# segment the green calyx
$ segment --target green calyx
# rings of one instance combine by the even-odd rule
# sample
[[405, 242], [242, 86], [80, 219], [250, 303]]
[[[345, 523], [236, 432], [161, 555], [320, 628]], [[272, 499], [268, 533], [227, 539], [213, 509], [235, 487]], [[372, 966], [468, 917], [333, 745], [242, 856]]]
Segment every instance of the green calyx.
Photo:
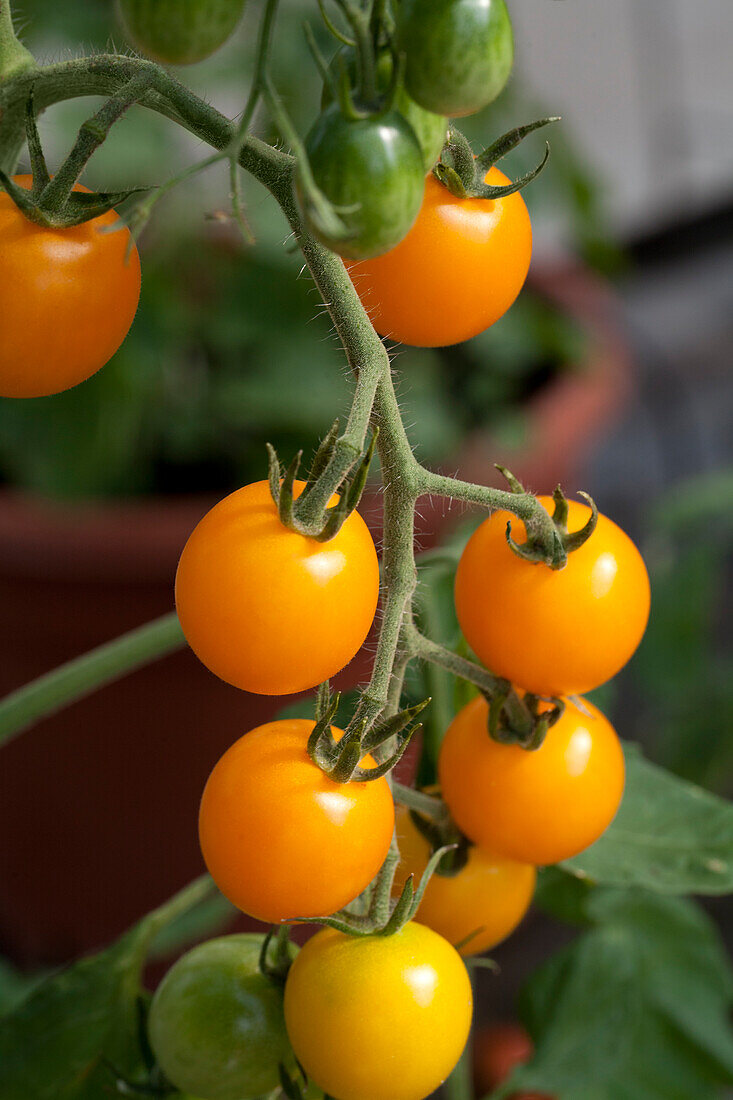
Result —
[[[525, 521], [527, 536], [524, 543], [518, 544], [513, 538], [511, 521], [507, 521], [506, 534], [507, 543], [513, 552], [525, 560], [535, 564], [542, 563], [554, 570], [562, 569], [567, 562], [567, 555], [582, 546], [592, 535], [596, 527], [598, 519], [598, 512], [595, 502], [587, 493], [581, 491], [577, 494], [585, 498], [590, 508], [590, 515], [585, 525], [578, 531], [570, 533], [567, 528], [568, 502], [560, 486], [553, 491], [554, 510], [551, 518], [553, 526], [551, 550], [548, 551], [546, 531], [533, 531], [531, 521]], [[514, 494], [525, 495], [525, 488], [505, 467], [497, 466], [498, 470], [506, 477]]]
[[127, 89], [111, 99], [91, 118], [83, 124], [71, 153], [54, 177], [50, 176], [38, 133], [32, 92], [26, 104], [26, 136], [33, 180], [32, 188], [28, 190], [19, 186], [0, 170], [0, 183], [11, 199], [27, 219], [46, 228], [62, 229], [85, 223], [103, 215], [132, 195], [147, 189], [137, 188], [111, 192], [95, 192], [75, 191], [74, 187], [91, 155], [105, 139], [111, 126], [132, 103], [137, 100], [147, 86], [147, 81], [131, 81]]
[[[304, 536], [323, 542], [333, 538], [358, 505], [365, 486], [378, 435], [376, 429], [367, 448], [361, 451], [343, 437], [339, 437], [339, 423], [337, 419], [319, 447], [313, 460], [303, 491], [295, 498], [294, 487], [303, 452], [298, 452], [283, 475], [277, 453], [271, 445], [267, 445], [269, 463], [268, 476], [271, 493], [283, 525]], [[328, 504], [332, 496], [338, 492], [340, 497], [334, 505]]]
[[[336, 783], [369, 782], [381, 778], [393, 769], [403, 755], [412, 736], [420, 727], [413, 725], [414, 720], [429, 703], [429, 699], [376, 723], [369, 727], [365, 720], [353, 723], [338, 741], [334, 736], [331, 725], [341, 699], [338, 693], [331, 698], [325, 691], [319, 698], [318, 717], [307, 744], [308, 754], [315, 765]], [[385, 756], [373, 768], [361, 768], [361, 760], [368, 754], [375, 753]]]
[[311, 921], [352, 936], [388, 936], [397, 933], [405, 924], [414, 919], [428, 884], [438, 865], [450, 852], [450, 848], [441, 848], [433, 854], [416, 887], [413, 874], [409, 876], [400, 895], [395, 901], [392, 897], [392, 888], [399, 857], [397, 850], [393, 846], [375, 881], [368, 889], [368, 907], [366, 913], [358, 913], [347, 907], [336, 915]]
[[426, 814], [421, 810], [410, 807], [409, 812], [412, 823], [428, 843], [432, 854], [439, 852], [443, 853], [435, 868], [435, 873], [443, 877], [453, 877], [460, 873], [466, 866], [471, 843], [453, 821], [446, 805], [441, 800], [435, 799], [438, 808], [435, 813]]
[[550, 148], [547, 142], [543, 160], [531, 171], [512, 183], [504, 186], [494, 186], [486, 184], [485, 177], [494, 165], [521, 142], [528, 134], [550, 123], [559, 121], [559, 117], [549, 117], [516, 128], [504, 134], [480, 154], [475, 157], [467, 139], [458, 129], [451, 127], [439, 162], [435, 165], [433, 172], [438, 181], [457, 197], [464, 198], [500, 199], [519, 191], [538, 176], [544, 168], [549, 156]]
[[513, 689], [507, 681], [506, 689], [492, 693], [482, 692], [489, 706], [487, 729], [490, 737], [502, 745], [516, 745], [528, 751], [535, 751], [541, 747], [549, 730], [561, 717], [565, 708], [564, 701], [557, 699], [553, 699], [550, 706], [540, 709], [541, 698], [528, 692], [522, 697], [524, 716], [529, 715], [529, 722], [523, 721], [521, 726], [514, 724], [505, 705]]

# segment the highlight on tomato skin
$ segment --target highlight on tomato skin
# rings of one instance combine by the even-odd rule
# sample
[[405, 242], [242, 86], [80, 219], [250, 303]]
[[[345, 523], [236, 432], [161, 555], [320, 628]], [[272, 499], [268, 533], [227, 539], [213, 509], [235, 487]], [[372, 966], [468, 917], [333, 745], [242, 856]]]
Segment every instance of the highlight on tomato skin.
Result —
[[592, 844], [611, 823], [621, 802], [626, 778], [623, 749], [612, 725], [597, 708], [586, 700], [565, 699], [565, 712], [549, 730], [541, 747], [533, 751], [495, 741], [488, 733], [488, 704], [481, 695], [466, 705], [449, 726], [441, 746], [438, 771], [442, 794], [458, 827], [475, 843], [510, 858], [539, 866], [553, 864], [574, 856]]
[[[460, 343], [481, 333], [497, 321], [510, 308], [522, 288], [529, 269], [532, 246], [532, 229], [526, 205], [519, 191], [500, 199], [457, 198], [431, 175], [426, 177], [423, 203], [414, 225], [397, 247], [376, 258], [346, 265], [356, 290], [378, 333], [392, 340], [418, 347], [439, 347]], [[487, 183], [500, 187], [511, 182], [498, 168], [493, 166], [485, 177]]]
[[[199, 838], [205, 864], [222, 893], [243, 912], [271, 924], [300, 918], [328, 916], [352, 901], [372, 882], [387, 855], [394, 830], [394, 803], [386, 777], [367, 782], [335, 783], [314, 764], [306, 749], [315, 722], [304, 719], [281, 719], [256, 727], [233, 744], [214, 767], [204, 789], [199, 812]], [[361, 762], [366, 769], [375, 765], [368, 754]], [[342, 731], [331, 728], [338, 738]]]
[[[632, 540], [610, 518], [599, 514], [596, 528], [584, 544], [568, 554], [567, 564], [558, 570], [521, 559], [507, 544], [506, 529], [509, 521], [514, 541], [524, 542], [524, 524], [508, 512], [495, 511], [473, 532], [460, 558], [455, 581], [455, 607], [463, 635], [476, 654], [493, 673], [530, 692], [547, 696], [581, 695], [592, 690], [613, 677], [631, 658], [644, 634], [650, 611], [650, 582], [644, 562]], [[570, 533], [582, 529], [590, 515], [589, 505], [570, 500], [567, 526]], [[539, 495], [538, 500], [552, 514], [553, 498]]]
[[[465, 957], [479, 954], [497, 945], [513, 932], [527, 912], [534, 892], [536, 873], [534, 866], [503, 858], [471, 844], [466, 865], [458, 873], [448, 876], [435, 872], [429, 881], [415, 918], [444, 937]], [[418, 883], [430, 858], [430, 846], [413, 821], [409, 809], [398, 805], [396, 812], [396, 832], [400, 854], [400, 861], [395, 878], [394, 894], [399, 894], [410, 873]]]
[[311, 1080], [329, 1095], [345, 1100], [423, 1100], [447, 1078], [463, 1051], [470, 1031], [473, 1002], [470, 979], [461, 957], [444, 938], [414, 920], [392, 935], [349, 936], [328, 928], [316, 934], [300, 951], [289, 972], [285, 988], [285, 1020], [293, 1051]]
[[[74, 387], [100, 370], [121, 346], [132, 324], [140, 298], [141, 274], [139, 254], [126, 226], [110, 231], [120, 220], [114, 209], [85, 223], [61, 229], [46, 228], [27, 219], [5, 191], [0, 190], [0, 316], [3, 322], [0, 343], [0, 397], [27, 398], [50, 396]], [[19, 174], [13, 182], [30, 191], [33, 177]], [[86, 186], [75, 184], [75, 191], [89, 192]]]
[[[267, 480], [249, 484], [224, 498], [204, 516], [190, 536], [181, 555], [175, 582], [176, 609], [187, 641], [202, 663], [221, 679], [243, 690], [264, 695], [286, 695], [316, 687], [349, 664], [365, 640], [374, 621], [379, 592], [379, 567], [373, 539], [361, 516], [353, 511], [334, 538], [322, 543], [289, 530], [281, 523]], [[305, 482], [295, 482], [294, 496], [301, 494]]]

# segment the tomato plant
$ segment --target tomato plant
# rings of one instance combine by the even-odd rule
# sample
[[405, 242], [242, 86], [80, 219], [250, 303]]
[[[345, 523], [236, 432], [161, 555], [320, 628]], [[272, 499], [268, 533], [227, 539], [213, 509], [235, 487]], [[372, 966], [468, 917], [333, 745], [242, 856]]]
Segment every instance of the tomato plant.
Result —
[[[275, 201], [334, 325], [354, 387], [342, 424], [326, 427], [306, 478], [298, 481], [299, 453], [284, 470], [272, 446], [262, 464], [269, 477], [234, 491], [202, 518], [183, 549], [176, 579], [176, 612], [82, 656], [0, 700], [0, 742], [87, 692], [188, 642], [205, 665], [233, 687], [263, 695], [316, 695], [243, 735], [216, 762], [201, 797], [198, 836], [209, 871], [140, 921], [108, 949], [34, 985], [19, 1007], [4, 1011], [0, 1036], [0, 1095], [11, 1098], [186, 1094], [212, 1100], [246, 1100], [280, 1091], [297, 1100], [317, 1088], [340, 1100], [421, 1100], [445, 1083], [448, 1100], [469, 1096], [469, 1059], [460, 1058], [471, 1024], [472, 988], [462, 956], [488, 949], [513, 931], [535, 893], [537, 907], [576, 926], [576, 938], [529, 979], [518, 1007], [537, 1048], [508, 1087], [611, 1100], [662, 1100], [671, 1089], [705, 1097], [733, 1082], [729, 974], [707, 918], [677, 894], [733, 889], [733, 822], [723, 802], [628, 753], [601, 712], [577, 695], [614, 675], [638, 645], [650, 607], [647, 573], [634, 545], [609, 519], [555, 491], [553, 513], [504, 468], [508, 489], [466, 482], [427, 468], [411, 450], [384, 337], [421, 346], [450, 345], [478, 334], [510, 308], [528, 273], [533, 233], [520, 191], [548, 160], [512, 183], [494, 165], [554, 116], [527, 122], [488, 142], [478, 154], [446, 116], [473, 111], [501, 92], [514, 51], [508, 14], [501, 0], [349, 0], [320, 8], [324, 26], [306, 35], [318, 75], [332, 96], [301, 136], [275, 78], [277, 0], [263, 0], [246, 95], [223, 113], [151, 60], [113, 53], [40, 65], [17, 40], [8, 1], [0, 5], [0, 373], [18, 394], [63, 389], [100, 366], [125, 336], [140, 288], [137, 254], [113, 207], [137, 237], [163, 196], [204, 169], [215, 171], [230, 203], [214, 216], [251, 236], [240, 176], [245, 171]], [[104, 193], [72, 190], [119, 119], [143, 106], [209, 147], [205, 156], [154, 187]], [[173, 62], [204, 56], [232, 29], [242, 2], [120, 0], [132, 32], [148, 52]], [[468, 644], [441, 645], [440, 599], [417, 606], [437, 575], [450, 585], [452, 555], [415, 555], [416, 507], [428, 496], [458, 500], [490, 514], [462, 552], [454, 590], [457, 614]], [[231, 912], [226, 899], [251, 917], [278, 924], [274, 950], [255, 936], [205, 942], [172, 967], [151, 1001], [148, 1040], [143, 969], [147, 959], [218, 931]], [[45, 159], [36, 115], [60, 102], [91, 95], [101, 98], [51, 175]], [[354, 658], [374, 623], [381, 580], [382, 596], [369, 679], [340, 708], [328, 680]], [[429, 697], [420, 780], [440, 779], [437, 792], [389, 781]], [[368, 477], [378, 468], [382, 491], [381, 560], [357, 508]], [[325, 925], [293, 960], [288, 937], [300, 919]], [[11, 182], [24, 137], [34, 185]], [[321, 45], [326, 32], [347, 48], [330, 69]], [[295, 402], [286, 393], [271, 396], [284, 420]], [[311, 379], [306, 331], [298, 366]]]
[[[608, 518], [600, 515], [595, 531], [581, 547], [571, 553], [565, 566], [558, 570], [522, 560], [506, 545], [506, 522], [511, 518], [513, 535], [521, 539], [522, 524], [503, 512], [497, 512], [486, 520], [471, 537], [461, 557], [456, 575], [455, 602], [461, 629], [472, 648], [491, 671], [538, 695], [572, 695], [590, 691], [612, 677], [629, 660], [641, 640], [649, 616], [650, 590], [646, 568], [640, 554], [628, 536]], [[589, 506], [570, 500], [568, 522], [570, 532], [579, 530], [590, 516]], [[551, 498], [539, 497], [543, 506], [552, 507]]]
[[[338, 672], [354, 657], [370, 630], [377, 604], [379, 581], [377, 556], [372, 538], [361, 517], [354, 511], [334, 538], [324, 544], [283, 527], [266, 481], [250, 484], [221, 500], [198, 524], [183, 549], [176, 577], [176, 608], [188, 643], [202, 662], [220, 678], [245, 690], [261, 694], [288, 694], [310, 688]], [[304, 482], [297, 482], [294, 495], [302, 491]]]
[[[356, 290], [378, 333], [400, 342], [424, 348], [457, 344], [484, 331], [509, 309], [523, 286], [529, 267], [532, 237], [530, 219], [522, 196], [518, 192], [495, 200], [456, 197], [431, 176], [427, 176], [422, 207], [413, 228], [394, 249], [373, 259], [348, 265]], [[492, 168], [485, 178], [491, 185], [506, 185], [509, 181], [499, 169]]]
[[159, 1065], [171, 1083], [180, 1089], [210, 1100], [251, 1100], [274, 1089], [279, 1083], [279, 1064], [292, 1064], [292, 1054], [284, 1023], [282, 989], [260, 972], [259, 961], [263, 940], [262, 936], [241, 933], [210, 940], [192, 949], [175, 963], [158, 986], [150, 1008], [148, 1024], [150, 1043]]
[[[536, 875], [534, 866], [497, 856], [476, 846], [470, 846], [466, 864], [457, 873], [448, 875], [435, 872], [429, 881], [418, 910], [417, 919], [444, 937], [465, 956], [479, 954], [493, 947], [507, 937], [516, 927], [528, 909], [533, 895]], [[430, 845], [411, 819], [406, 807], [398, 807], [396, 821], [397, 835], [400, 853], [400, 864], [396, 878], [396, 888], [401, 889], [410, 873], [418, 883], [430, 858]]]
[[566, 700], [564, 713], [548, 732], [542, 746], [534, 751], [496, 741], [488, 734], [488, 705], [482, 696], [465, 705], [448, 728], [440, 751], [439, 772], [442, 793], [458, 826], [475, 842], [506, 857], [540, 865], [556, 863], [584, 850], [598, 838], [614, 818], [623, 794], [625, 771], [622, 747], [612, 726], [599, 710], [586, 700]]
[[428, 110], [452, 117], [474, 114], [495, 99], [504, 87], [511, 71], [513, 60], [513, 38], [511, 24], [504, 0], [401, 0], [399, 8], [399, 38], [406, 57], [405, 85], [415, 101]]
[[167, 64], [186, 65], [201, 61], [216, 51], [230, 36], [241, 19], [245, 0], [117, 0], [121, 21], [132, 42], [145, 54]]
[[[326, 916], [353, 900], [374, 878], [388, 852], [394, 824], [394, 805], [387, 781], [334, 783], [310, 759], [306, 748], [314, 723], [304, 719], [278, 720], [255, 728], [236, 741], [219, 760], [206, 783], [199, 812], [199, 836], [205, 863], [223, 894], [247, 914], [271, 923], [302, 917]], [[375, 763], [368, 755], [363, 762], [366, 768]]]
[[310, 215], [301, 188], [299, 193], [305, 218], [315, 236], [338, 254], [351, 259], [363, 259], [376, 256], [395, 246], [406, 234], [419, 214], [424, 188], [423, 154], [417, 138], [409, 123], [395, 110], [376, 118], [346, 119], [335, 103], [323, 111], [306, 138], [305, 147], [315, 184], [335, 208], [344, 227], [343, 232], [328, 231]]
[[285, 989], [285, 1021], [294, 1052], [310, 1077], [326, 1092], [344, 1100], [422, 1100], [444, 1080], [458, 1060], [468, 1037], [472, 1010], [471, 986], [466, 969], [457, 952], [439, 934], [413, 921], [391, 936], [351, 937], [330, 929], [323, 930], [306, 943], [290, 970]]
[[[48, 228], [28, 220], [13, 203], [7, 193], [0, 190], [0, 315], [3, 324], [0, 345], [0, 397], [25, 398], [52, 395], [79, 384], [100, 369], [121, 345], [133, 321], [139, 299], [141, 278], [138, 252], [126, 228], [110, 231], [118, 219], [113, 210], [83, 224], [61, 229]], [[30, 190], [31, 176], [15, 176], [16, 184]], [[75, 191], [89, 191], [78, 184]]]

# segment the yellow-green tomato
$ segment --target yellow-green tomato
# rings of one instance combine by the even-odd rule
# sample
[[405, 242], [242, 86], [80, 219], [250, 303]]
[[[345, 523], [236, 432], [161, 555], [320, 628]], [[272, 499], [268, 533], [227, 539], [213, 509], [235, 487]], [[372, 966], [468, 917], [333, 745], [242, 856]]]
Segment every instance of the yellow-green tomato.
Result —
[[148, 1024], [151, 1047], [166, 1077], [181, 1091], [206, 1100], [251, 1100], [274, 1089], [279, 1083], [279, 1064], [294, 1065], [284, 1023], [282, 990], [259, 971], [259, 957], [264, 937], [251, 934], [238, 934], [213, 939], [192, 949], [174, 964], [160, 983], [151, 1004]]
[[416, 922], [409, 922], [395, 935], [354, 937], [327, 928], [306, 942], [289, 971], [285, 989], [285, 1021], [294, 1053], [310, 1078], [329, 1095], [342, 1100], [420, 1100], [432, 1093], [451, 1072], [464, 1049], [471, 1025], [472, 991], [465, 965], [453, 947], [439, 934]]

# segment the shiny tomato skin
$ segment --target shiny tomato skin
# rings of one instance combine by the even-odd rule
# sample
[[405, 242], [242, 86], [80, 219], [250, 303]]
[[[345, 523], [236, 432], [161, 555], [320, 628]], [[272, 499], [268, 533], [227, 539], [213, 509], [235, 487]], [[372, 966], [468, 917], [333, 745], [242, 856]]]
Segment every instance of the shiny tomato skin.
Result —
[[[462, 631], [471, 648], [492, 672], [531, 692], [542, 695], [575, 695], [590, 691], [612, 677], [629, 660], [641, 640], [649, 616], [650, 590], [648, 575], [642, 557], [629, 537], [606, 516], [599, 516], [597, 527], [585, 544], [569, 554], [567, 564], [559, 570], [521, 560], [506, 544], [506, 523], [510, 519], [514, 541], [524, 542], [524, 524], [501, 510], [488, 517], [472, 535], [461, 556], [455, 581], [455, 604]], [[591, 513], [588, 505], [569, 501], [569, 531], [580, 530]], [[551, 513], [553, 507], [551, 497], [538, 498]]]
[[234, 31], [242, 16], [245, 0], [117, 0], [119, 15], [124, 28], [132, 42], [146, 55], [165, 64], [184, 65], [199, 62], [218, 50]]
[[[448, 121], [445, 117], [423, 109], [407, 93], [403, 85], [396, 92], [394, 107], [412, 128], [422, 151], [425, 173], [429, 172], [438, 160], [447, 136]], [[338, 82], [342, 63], [346, 66], [354, 88], [357, 84], [358, 68], [355, 49], [351, 47], [342, 47], [335, 56], [329, 66], [334, 82]], [[379, 93], [385, 96], [389, 91], [393, 74], [393, 60], [389, 50], [384, 50], [377, 56], [376, 81]], [[322, 92], [321, 107], [326, 108], [332, 101], [332, 85], [326, 80]]]
[[279, 987], [260, 972], [259, 957], [264, 937], [251, 934], [238, 934], [214, 938], [193, 948], [179, 959], [164, 976], [151, 1002], [147, 1031], [157, 1062], [170, 1082], [186, 1092], [212, 1100], [253, 1100], [279, 1086], [279, 1064], [292, 1065], [293, 1058], [284, 1022], [282, 993]]
[[[219, 889], [233, 904], [252, 917], [272, 924], [296, 918], [330, 915], [354, 899], [373, 879], [387, 855], [394, 827], [394, 805], [386, 777], [369, 782], [334, 783], [311, 760], [305, 748], [314, 723], [301, 718], [268, 722], [247, 733], [231, 746], [214, 767], [204, 790], [199, 813], [199, 837], [204, 860]], [[366, 768], [375, 764], [368, 755], [361, 763]]]
[[398, 9], [398, 30], [400, 45], [405, 55], [405, 86], [415, 101], [428, 110], [455, 118], [473, 114], [492, 102], [504, 88], [512, 68], [514, 49], [512, 28], [504, 0], [402, 0]]
[[[496, 856], [476, 846], [470, 846], [467, 864], [455, 875], [446, 877], [435, 872], [430, 879], [415, 918], [444, 937], [465, 957], [482, 953], [504, 940], [518, 925], [531, 903], [536, 879], [536, 872], [533, 866]], [[414, 874], [414, 884], [418, 884], [430, 857], [430, 846], [414, 824], [407, 808], [399, 806], [396, 813], [396, 827], [400, 853], [400, 861], [395, 880], [395, 892], [399, 892], [410, 874]]]
[[351, 937], [330, 929], [317, 933], [301, 950], [289, 972], [285, 990], [285, 1020], [293, 1050], [310, 1078], [328, 1094], [346, 1100], [423, 1100], [451, 1073], [465, 1045], [471, 1025], [472, 993], [467, 971], [457, 952], [438, 934], [413, 920], [392, 936]]
[[311, 171], [316, 185], [338, 211], [346, 236], [333, 234], [309, 218], [308, 207], [296, 172], [296, 192], [308, 227], [321, 243], [341, 256], [354, 260], [377, 256], [396, 246], [406, 235], [419, 213], [424, 192], [425, 171], [422, 151], [417, 137], [408, 122], [397, 111], [392, 110], [377, 118], [346, 120], [337, 104], [332, 104], [321, 113], [306, 137], [305, 146]]
[[[107, 363], [121, 345], [133, 321], [138, 304], [141, 280], [139, 255], [127, 229], [108, 231], [119, 219], [114, 210], [78, 226], [61, 229], [47, 229], [27, 220], [4, 191], [0, 190], [0, 397], [28, 398], [52, 395], [81, 383]], [[13, 178], [18, 185], [30, 190], [32, 177], [20, 175]], [[75, 190], [89, 191], [79, 184]]]
[[[413, 346], [435, 347], [453, 345], [474, 337], [496, 322], [512, 305], [525, 282], [531, 258], [532, 232], [528, 211], [520, 192], [495, 200], [455, 197], [430, 174], [425, 180], [425, 192], [421, 210], [411, 230], [395, 248], [371, 260], [346, 264], [355, 287], [379, 335]], [[498, 168], [492, 168], [485, 178], [489, 184], [502, 186], [511, 182]]]
[[[352, 513], [334, 538], [324, 543], [300, 535], [282, 526], [266, 480], [245, 486], [223, 499], [203, 517], [189, 538], [182, 553], [176, 577], [176, 605], [184, 635], [199, 659], [218, 677], [244, 690], [265, 695], [284, 695], [312, 688], [335, 674], [353, 658], [367, 636], [375, 614], [379, 587], [379, 567], [373, 540], [359, 513]], [[296, 482], [295, 495], [299, 495], [305, 483]]]
[[586, 700], [581, 701], [587, 716], [572, 700], [565, 700], [565, 713], [549, 730], [542, 746], [534, 751], [499, 743], [488, 735], [488, 705], [481, 695], [462, 708], [447, 730], [439, 756], [439, 778], [444, 799], [460, 829], [477, 844], [512, 859], [538, 865], [553, 864], [576, 855], [598, 839], [613, 820], [623, 795], [625, 772], [623, 752], [615, 730], [599, 710]]

